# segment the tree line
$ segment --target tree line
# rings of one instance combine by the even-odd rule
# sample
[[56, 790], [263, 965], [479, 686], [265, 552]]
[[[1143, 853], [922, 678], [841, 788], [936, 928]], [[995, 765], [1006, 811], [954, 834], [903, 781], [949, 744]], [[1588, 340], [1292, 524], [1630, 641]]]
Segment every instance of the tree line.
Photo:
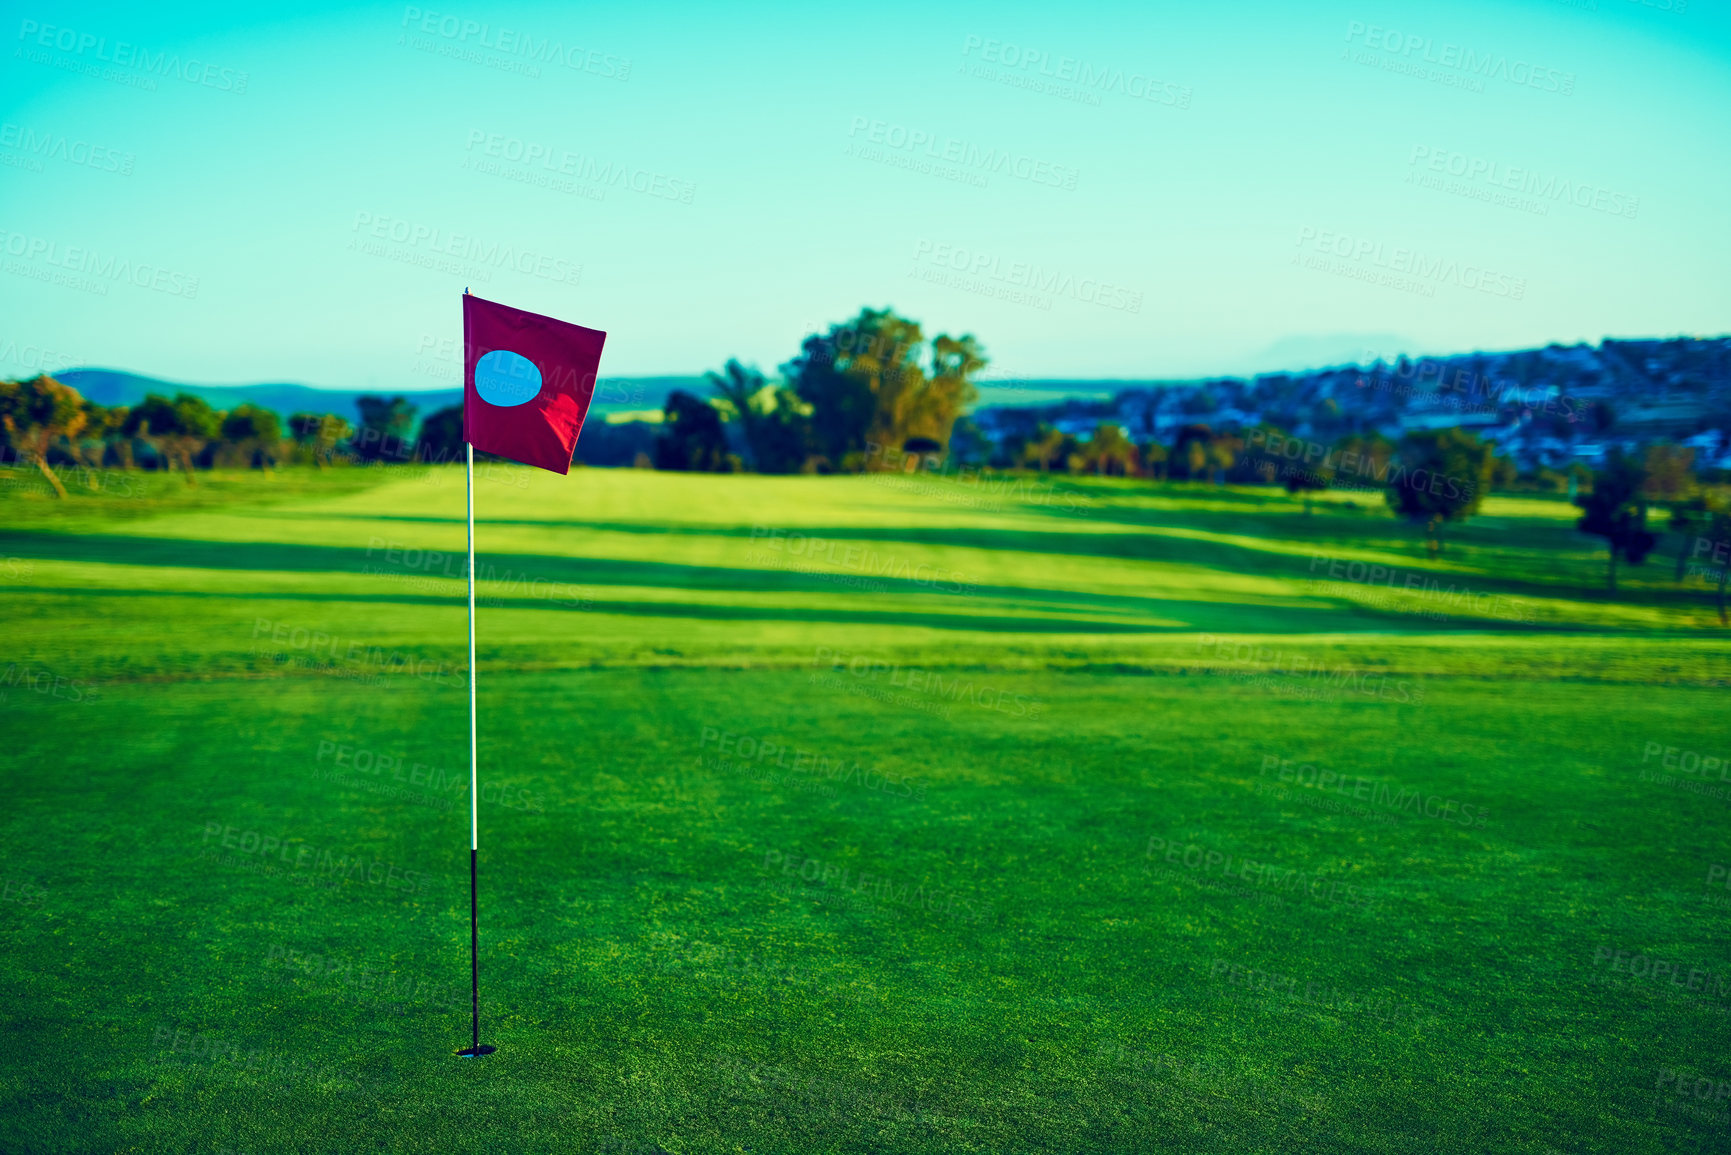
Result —
[[[46, 374], [25, 380], [0, 381], [0, 461], [34, 466], [60, 498], [68, 495], [57, 469], [71, 467], [88, 471], [108, 468], [180, 471], [189, 485], [196, 485], [197, 471], [218, 468], [272, 469], [292, 463], [323, 468], [340, 464], [405, 463], [425, 459], [421, 443], [414, 437], [416, 408], [403, 397], [359, 397], [359, 426], [333, 413], [295, 412], [285, 422], [275, 411], [245, 402], [224, 412], [197, 395], [183, 392], [172, 398], [150, 393], [135, 406], [105, 406], [82, 397], [76, 390]], [[451, 407], [422, 424], [455, 414], [457, 441], [461, 443], [461, 407]]]
[[[1198, 423], [1179, 426], [1171, 444], [1133, 442], [1117, 424], [1101, 423], [1086, 438], [1039, 423], [989, 443], [966, 415], [989, 359], [973, 335], [926, 337], [921, 323], [886, 309], [864, 308], [852, 319], [807, 336], [775, 380], [735, 359], [707, 376], [710, 398], [675, 389], [668, 397], [645, 464], [664, 470], [789, 474], [942, 468], [947, 461], [974, 460], [996, 469], [1240, 485], [1279, 485], [1306, 499], [1328, 488], [1379, 492], [1395, 515], [1423, 526], [1432, 556], [1444, 549], [1444, 528], [1478, 513], [1487, 490], [1521, 485], [1567, 492], [1582, 512], [1576, 528], [1607, 540], [1607, 584], [1614, 590], [1618, 563], [1642, 565], [1659, 540], [1647, 523], [1657, 507], [1685, 540], [1731, 541], [1731, 518], [1725, 491], [1698, 481], [1691, 449], [1660, 442], [1637, 456], [1614, 452], [1597, 472], [1578, 465], [1524, 477], [1488, 443], [1459, 428], [1409, 432], [1396, 442], [1375, 434], [1352, 434], [1325, 446], [1265, 422], [1229, 430]], [[358, 426], [333, 413], [296, 412], [284, 423], [274, 411], [246, 403], [221, 412], [194, 394], [148, 395], [136, 406], [101, 406], [44, 374], [24, 381], [0, 381], [0, 459], [35, 465], [59, 497], [67, 494], [55, 466], [177, 469], [194, 485], [198, 469], [429, 463], [460, 461], [464, 449], [461, 405], [442, 408], [416, 424], [416, 409], [404, 396], [358, 398]], [[1727, 564], [1716, 556], [1720, 616], [1724, 619]], [[1679, 552], [1675, 576], [1682, 581], [1687, 558]]]
[[[977, 396], [976, 379], [989, 363], [982, 346], [972, 335], [926, 337], [921, 324], [887, 309], [862, 309], [855, 318], [806, 337], [794, 357], [780, 367], [780, 379], [771, 383], [760, 370], [730, 359], [722, 371], [706, 375], [713, 396], [707, 399], [679, 389], [668, 396], [651, 463], [659, 469], [724, 472], [745, 469], [767, 474], [861, 472], [882, 467], [879, 446], [919, 453], [946, 453], [957, 422]], [[740, 437], [730, 440], [726, 426], [735, 426]]]

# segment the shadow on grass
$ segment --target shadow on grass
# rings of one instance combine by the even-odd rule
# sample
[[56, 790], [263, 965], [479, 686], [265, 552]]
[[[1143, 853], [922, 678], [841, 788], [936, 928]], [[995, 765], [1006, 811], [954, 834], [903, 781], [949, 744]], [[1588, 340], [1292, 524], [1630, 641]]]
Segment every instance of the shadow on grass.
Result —
[[[1164, 599], [1011, 586], [980, 587], [970, 594], [943, 593], [915, 580], [889, 578], [873, 579], [883, 593], [919, 600], [906, 608], [733, 606], [696, 602], [594, 599], [589, 607], [597, 612], [736, 620], [849, 622], [995, 632], [1105, 634], [1201, 631], [1213, 633], [1364, 632], [1378, 618], [1333, 600], [1306, 607], [1278, 598], [1267, 603]], [[384, 567], [382, 551], [369, 558], [365, 549], [292, 543], [225, 542], [112, 535], [0, 533], [0, 551], [24, 558], [201, 569], [222, 572], [290, 572], [343, 574], [394, 581], [440, 578], [461, 582], [463, 557], [450, 555], [433, 568]], [[482, 596], [488, 605], [545, 610], [557, 607], [548, 598], [499, 598], [486, 591], [488, 580], [660, 588], [692, 592], [865, 596], [850, 586], [861, 574], [827, 575], [617, 559], [585, 559], [513, 554], [482, 554], [479, 559]], [[461, 594], [394, 592], [382, 594], [297, 591], [106, 591], [84, 588], [79, 594], [372, 602], [429, 605], [464, 605]], [[64, 593], [49, 588], [13, 587], [17, 592]]]
[[[736, 605], [695, 602], [592, 599], [584, 606], [559, 605], [547, 599], [480, 597], [480, 609], [514, 609], [573, 614], [609, 614], [722, 621], [794, 622], [873, 625], [904, 628], [1034, 634], [1144, 634], [1196, 632], [1197, 626], [1187, 623], [1134, 623], [1086, 618], [945, 614], [907, 610], [874, 610]], [[73, 591], [44, 587], [12, 587], [16, 593], [86, 597], [149, 598], [411, 605], [466, 608], [467, 596], [360, 594], [271, 591], [233, 593], [212, 591], [119, 589], [81, 589]], [[1213, 603], [1161, 603], [1178, 608]]]
[[[1698, 610], [1710, 596], [1701, 590], [1625, 586], [1612, 593], [1603, 587], [1600, 561], [1564, 555], [1587, 544], [1572, 528], [1545, 521], [1520, 527], [1522, 550], [1508, 548], [1509, 529], [1469, 525], [1455, 528], [1438, 563], [1426, 556], [1422, 531], [1393, 520], [1368, 521], [1361, 515], [1298, 515], [1271, 498], [1266, 501], [1267, 520], [1248, 513], [1187, 511], [1177, 516], [1158, 510], [1073, 511], [1035, 505], [1023, 510], [1063, 525], [1117, 526], [1120, 532], [942, 527], [813, 526], [786, 531], [826, 542], [896, 543], [1190, 565], [1248, 576], [1295, 581], [1330, 581], [1326, 564], [1347, 551], [1374, 550], [1395, 556], [1403, 580], [1409, 574], [1464, 592], [1542, 598], [1562, 597], [1586, 603]], [[745, 526], [566, 520], [488, 519], [485, 524], [521, 528], [765, 540], [764, 532]], [[338, 514], [357, 520], [461, 525], [463, 519], [433, 516]], [[1267, 541], [1263, 548], [1234, 541], [1213, 542], [1161, 531], [1174, 529]], [[1471, 563], [1505, 561], [1528, 572], [1498, 575]], [[1329, 599], [1334, 604], [1353, 607], [1352, 599]], [[1309, 554], [1288, 552], [1291, 546], [1308, 547]], [[1033, 592], [1014, 587], [996, 587], [999, 591]], [[1073, 599], [1088, 602], [1093, 596], [1077, 593]], [[1295, 527], [1308, 531], [1305, 537], [1294, 536]]]
[[[963, 594], [908, 578], [874, 577], [869, 566], [830, 574], [619, 559], [574, 558], [551, 555], [484, 552], [478, 558], [480, 581], [539, 581], [726, 592], [899, 596], [959, 605], [1004, 602], [1002, 620], [1020, 620], [1030, 632], [1200, 629], [1214, 633], [1360, 632], [1412, 626], [1412, 615], [1369, 609], [1348, 598], [1312, 594], [1313, 605], [1294, 605], [1292, 595], [1238, 595], [1237, 600], [1171, 599], [1024, 586], [980, 585]], [[461, 553], [419, 551], [439, 561], [414, 567], [387, 564], [385, 550], [285, 542], [237, 542], [116, 535], [0, 531], [0, 551], [22, 558], [232, 571], [317, 572], [397, 579], [463, 578]], [[1147, 534], [1065, 533], [963, 528], [926, 530], [819, 527], [805, 536], [827, 541], [947, 545], [990, 551], [1016, 551], [1161, 562], [1276, 579], [1305, 580], [1314, 576], [1306, 559], [1238, 544]], [[750, 528], [650, 527], [634, 523], [571, 523], [593, 529], [748, 538]], [[1457, 618], [1427, 622], [1415, 632], [1530, 629], [1502, 618]], [[925, 610], [925, 617], [945, 619], [958, 629], [986, 618]], [[1073, 614], [1155, 619], [1144, 622], [1104, 622]], [[1476, 592], [1522, 590], [1523, 584], [1502, 582]], [[1472, 575], [1438, 574], [1440, 581], [1471, 581]], [[889, 617], [912, 622], [921, 609]], [[906, 570], [906, 560], [890, 556], [889, 562]], [[622, 602], [620, 607], [669, 604]], [[443, 595], [430, 594], [431, 604], [443, 604]], [[1042, 622], [1040, 613], [1066, 615]], [[520, 523], [549, 528], [561, 523]], [[1172, 621], [1189, 610], [1188, 620]]]

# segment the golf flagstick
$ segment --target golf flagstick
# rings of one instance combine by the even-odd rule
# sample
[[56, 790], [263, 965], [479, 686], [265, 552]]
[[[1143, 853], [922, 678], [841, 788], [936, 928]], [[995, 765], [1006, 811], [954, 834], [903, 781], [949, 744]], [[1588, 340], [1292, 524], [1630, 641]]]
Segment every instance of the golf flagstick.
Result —
[[472, 982], [472, 1046], [458, 1052], [459, 1056], [471, 1058], [494, 1052], [495, 1047], [481, 1045], [479, 1041], [478, 944], [478, 763], [475, 630], [475, 580], [473, 446], [465, 440], [466, 459], [465, 465], [468, 568], [468, 638], [469, 709], [471, 760], [471, 960]]
[[475, 650], [475, 561], [474, 536], [473, 446], [465, 442], [466, 456], [465, 466], [468, 558], [468, 611], [469, 707], [471, 762], [471, 955], [472, 987], [472, 1046], [457, 1052], [459, 1056], [471, 1058], [492, 1053], [496, 1048], [480, 1045], [479, 1038], [478, 934], [478, 755], [476, 709]]
[[606, 333], [472, 296], [465, 288], [463, 299], [464, 364], [463, 435], [465, 458], [468, 564], [468, 636], [471, 773], [471, 930], [472, 1044], [456, 1054], [471, 1058], [493, 1053], [496, 1047], [480, 1044], [478, 960], [478, 801], [477, 678], [475, 631], [474, 453], [477, 449], [563, 476], [569, 473], [578, 437], [592, 398]]

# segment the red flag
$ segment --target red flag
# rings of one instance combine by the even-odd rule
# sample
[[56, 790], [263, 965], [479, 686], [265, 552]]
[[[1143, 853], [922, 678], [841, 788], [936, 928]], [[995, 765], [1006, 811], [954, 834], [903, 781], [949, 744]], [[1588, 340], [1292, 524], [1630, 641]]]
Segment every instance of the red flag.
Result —
[[477, 449], [561, 474], [567, 474], [594, 389], [605, 333], [464, 294], [463, 303], [465, 350], [464, 381], [464, 438]]

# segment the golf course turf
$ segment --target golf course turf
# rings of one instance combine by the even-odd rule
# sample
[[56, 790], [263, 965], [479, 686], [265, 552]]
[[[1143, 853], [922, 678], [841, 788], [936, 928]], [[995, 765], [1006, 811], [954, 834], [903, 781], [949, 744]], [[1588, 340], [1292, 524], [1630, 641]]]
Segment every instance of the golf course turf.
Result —
[[1673, 581], [1677, 534], [1606, 592], [1602, 540], [1580, 536], [1562, 495], [1493, 495], [1436, 556], [1372, 494], [1322, 493], [1310, 513], [1281, 491], [1089, 478], [772, 477], [487, 466], [477, 480], [482, 1040], [500, 1049], [479, 1062], [452, 1057], [469, 1039], [467, 675], [460, 468], [129, 476], [124, 490], [49, 499], [25, 472], [0, 470], [0, 757], [7, 789], [0, 1152], [1593, 1152], [1724, 1151], [1731, 1142], [1730, 640], [1702, 580]]

